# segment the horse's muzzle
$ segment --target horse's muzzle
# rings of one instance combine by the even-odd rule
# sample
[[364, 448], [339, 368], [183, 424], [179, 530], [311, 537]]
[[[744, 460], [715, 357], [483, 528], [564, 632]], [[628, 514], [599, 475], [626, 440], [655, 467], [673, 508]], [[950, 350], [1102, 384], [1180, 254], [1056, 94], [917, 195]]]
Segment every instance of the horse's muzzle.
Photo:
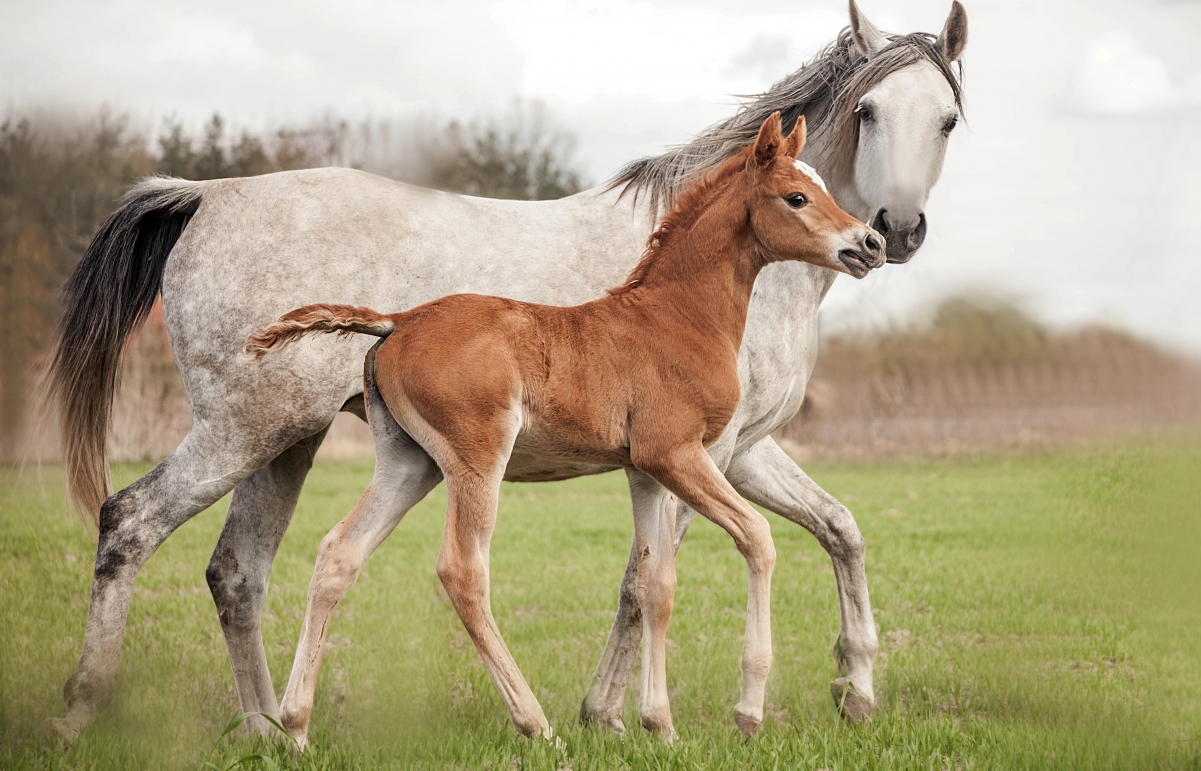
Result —
[[909, 261], [924, 242], [927, 230], [927, 223], [924, 212], [919, 212], [916, 219], [909, 222], [899, 223], [892, 217], [886, 209], [879, 209], [869, 224], [887, 240], [887, 262], [891, 264], [903, 264]]

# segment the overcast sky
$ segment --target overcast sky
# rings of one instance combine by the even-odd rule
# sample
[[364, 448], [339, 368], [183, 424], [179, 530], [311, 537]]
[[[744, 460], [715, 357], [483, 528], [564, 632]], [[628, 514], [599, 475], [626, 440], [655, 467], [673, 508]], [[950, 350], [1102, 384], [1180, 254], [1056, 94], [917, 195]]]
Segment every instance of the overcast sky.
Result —
[[[236, 126], [265, 128], [330, 112], [346, 118], [470, 117], [503, 111], [515, 97], [540, 100], [579, 139], [578, 158], [592, 180], [603, 180], [625, 161], [685, 140], [733, 111], [733, 95], [761, 90], [805, 61], [848, 23], [842, 0], [698, 2], [608, 0], [602, 3], [441, 0], [434, 2], [216, 1], [174, 5], [142, 0], [6, 0], [0, 4], [0, 87], [10, 109], [68, 104], [85, 110], [105, 102], [151, 125], [171, 114], [196, 127], [216, 110]], [[863, 282], [841, 277], [822, 312], [826, 328], [920, 317], [943, 295], [969, 290], [1013, 298], [1046, 321], [1067, 325], [1097, 321], [1127, 328], [1176, 348], [1201, 351], [1201, 2], [1109, 0], [965, 0], [970, 22], [966, 94], [968, 123], [954, 133], [943, 177], [928, 206], [929, 238], [912, 263], [875, 272]], [[879, 27], [892, 32], [939, 31], [950, 0], [861, 0], [861, 8]]]

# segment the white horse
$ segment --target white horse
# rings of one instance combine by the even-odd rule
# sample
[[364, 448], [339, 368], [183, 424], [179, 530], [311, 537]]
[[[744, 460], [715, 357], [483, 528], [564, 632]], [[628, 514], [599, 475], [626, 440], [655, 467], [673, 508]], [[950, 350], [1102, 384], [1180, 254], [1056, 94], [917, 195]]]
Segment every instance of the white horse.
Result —
[[[474, 292], [551, 305], [577, 305], [618, 284], [637, 261], [654, 221], [682, 184], [750, 142], [768, 114], [780, 110], [787, 124], [806, 114], [813, 136], [802, 157], [820, 171], [839, 205], [886, 236], [890, 262], [906, 262], [925, 234], [924, 203], [941, 170], [947, 138], [961, 111], [959, 79], [952, 69], [967, 41], [966, 13], [956, 0], [941, 35], [884, 36], [850, 2], [851, 27], [811, 62], [684, 147], [628, 165], [612, 183], [554, 202], [519, 202], [482, 199], [423, 190], [353, 170], [324, 169], [204, 182], [154, 178], [137, 185], [100, 230], [68, 281], [49, 385], [59, 404], [64, 465], [72, 500], [97, 520], [99, 535], [90, 608], [79, 667], [64, 687], [66, 715], [53, 721], [57, 731], [72, 740], [112, 696], [134, 579], [141, 566], [176, 528], [233, 489], [227, 520], [206, 574], [220, 618], [243, 710], [278, 716], [279, 710], [262, 643], [260, 619], [270, 568], [316, 450], [339, 409], [363, 416], [362, 365], [369, 341], [307, 340], [255, 367], [240, 352], [247, 335], [294, 307], [315, 302], [404, 309], [453, 293]], [[873, 709], [872, 670], [877, 644], [864, 571], [864, 542], [850, 512], [803, 474], [769, 436], [797, 412], [817, 354], [817, 308], [837, 275], [829, 269], [779, 263], [762, 272], [755, 287], [739, 361], [742, 397], [737, 413], [710, 454], [739, 494], [810, 530], [832, 557], [843, 619], [835, 651], [841, 676], [832, 684], [835, 701], [852, 720]], [[145, 476], [110, 498], [105, 445], [121, 350], [161, 292], [166, 324], [193, 412], [192, 426], [180, 447]], [[622, 731], [621, 703], [640, 638], [632, 554], [612, 634], [582, 706], [581, 717]], [[432, 459], [415, 445], [372, 483], [392, 508], [381, 527], [359, 535], [368, 554], [441, 477]], [[543, 481], [607, 471], [602, 467], [517, 454], [506, 469], [506, 480]], [[634, 496], [635, 508], [677, 506], [677, 544], [695, 515], [670, 496]]]

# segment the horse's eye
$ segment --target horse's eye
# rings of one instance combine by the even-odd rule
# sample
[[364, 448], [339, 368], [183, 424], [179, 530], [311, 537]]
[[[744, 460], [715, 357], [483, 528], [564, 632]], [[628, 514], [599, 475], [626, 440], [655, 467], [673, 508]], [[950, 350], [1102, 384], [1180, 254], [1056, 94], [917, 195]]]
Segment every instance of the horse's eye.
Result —
[[948, 134], [952, 132], [957, 125], [958, 121], [958, 117], [952, 117], [943, 125], [943, 132]]
[[855, 113], [861, 122], [871, 122], [874, 118], [874, 114], [870, 106], [864, 105], [859, 105], [855, 111]]
[[798, 193], [792, 193], [785, 197], [785, 199], [789, 206], [793, 208], [800, 208], [808, 203], [808, 199], [802, 194]]

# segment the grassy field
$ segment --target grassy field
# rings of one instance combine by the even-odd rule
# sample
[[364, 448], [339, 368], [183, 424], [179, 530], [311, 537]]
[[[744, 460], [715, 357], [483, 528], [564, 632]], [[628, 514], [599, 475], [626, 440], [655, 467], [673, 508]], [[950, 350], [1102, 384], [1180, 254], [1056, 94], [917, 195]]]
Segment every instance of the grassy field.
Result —
[[[670, 631], [668, 674], [679, 741], [668, 749], [639, 729], [634, 691], [627, 696], [624, 740], [579, 725], [577, 708], [608, 630], [632, 531], [623, 476], [615, 474], [557, 484], [506, 486], [493, 551], [493, 602], [499, 624], [561, 741], [533, 743], [518, 736], [434, 574], [445, 494], [441, 487], [411, 513], [373, 559], [336, 613], [310, 737], [315, 747], [297, 762], [283, 746], [241, 736], [217, 740], [238, 707], [224, 646], [203, 573], [224, 516], [224, 502], [182, 527], [146, 566], [138, 580], [129, 619], [118, 698], [77, 746], [66, 750], [42, 735], [42, 720], [61, 713], [60, 691], [79, 655], [89, 592], [93, 543], [64, 505], [58, 470], [0, 472], [0, 769], [225, 768], [247, 752], [269, 752], [287, 769], [414, 768], [1201, 769], [1201, 492], [1201, 446], [1194, 443], [969, 460], [810, 467], [812, 476], [853, 510], [868, 541], [868, 572], [881, 642], [876, 683], [880, 711], [867, 726], [841, 725], [830, 703], [831, 649], [839, 624], [830, 562], [808, 533], [772, 516], [779, 557], [773, 596], [775, 653], [764, 731], [745, 742], [732, 726], [746, 589], [745, 570], [728, 537], [706, 522], [695, 524], [680, 554], [678, 599]], [[370, 465], [328, 464], [315, 467], [275, 566], [263, 632], [278, 689], [288, 674], [317, 543], [349, 508], [370, 476]], [[117, 484], [128, 484], [147, 468], [127, 465], [114, 469]]]

